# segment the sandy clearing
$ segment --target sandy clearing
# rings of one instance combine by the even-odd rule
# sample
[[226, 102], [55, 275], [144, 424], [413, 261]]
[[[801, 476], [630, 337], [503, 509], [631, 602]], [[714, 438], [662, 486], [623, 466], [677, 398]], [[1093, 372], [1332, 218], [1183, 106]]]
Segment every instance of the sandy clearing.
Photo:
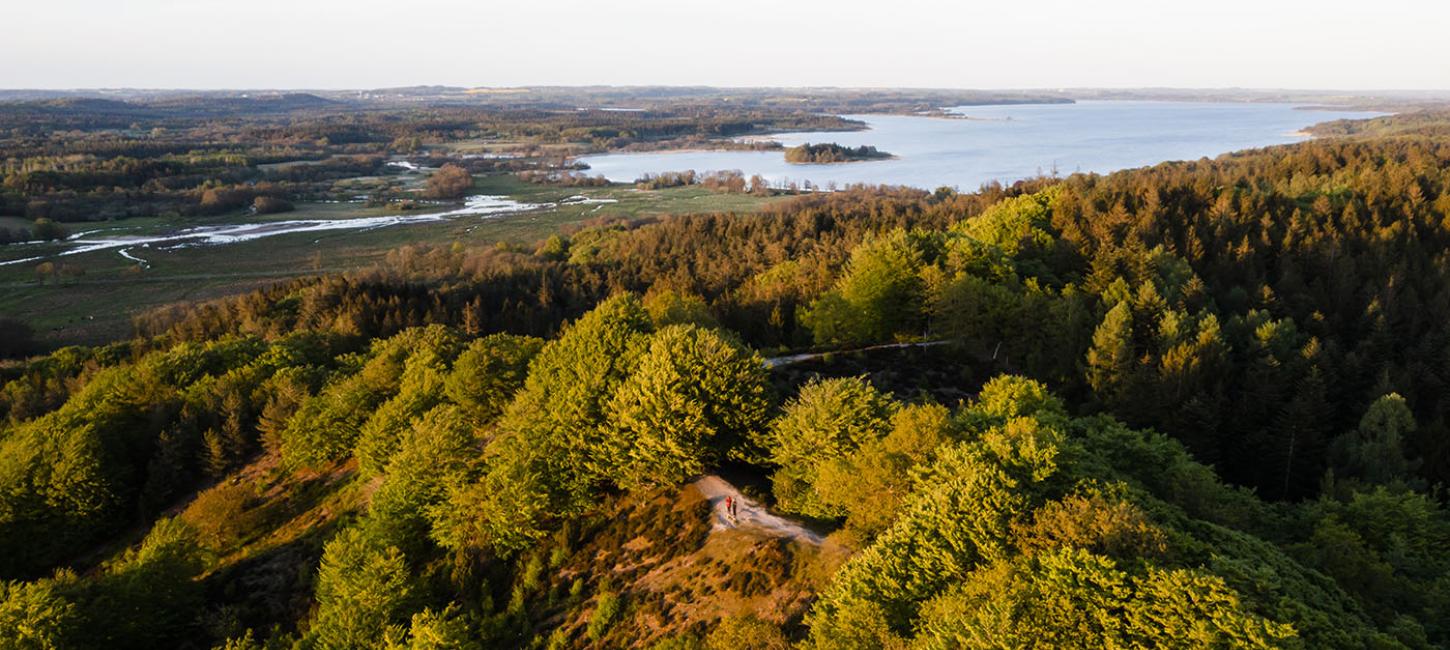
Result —
[[[719, 476], [709, 475], [698, 480], [693, 484], [712, 504], [712, 528], [717, 531], [735, 528], [746, 530], [758, 530], [774, 536], [787, 537], [813, 545], [822, 545], [823, 537], [798, 523], [769, 513], [763, 506], [741, 494], [739, 490]], [[737, 517], [732, 520], [726, 511], [725, 502], [726, 497], [733, 497], [737, 502]]]

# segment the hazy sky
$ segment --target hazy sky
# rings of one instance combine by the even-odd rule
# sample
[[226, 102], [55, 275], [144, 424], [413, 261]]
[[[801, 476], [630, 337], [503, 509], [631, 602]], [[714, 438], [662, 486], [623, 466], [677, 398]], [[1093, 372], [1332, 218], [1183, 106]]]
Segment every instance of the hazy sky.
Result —
[[1125, 87], [1135, 86], [1378, 89], [1450, 89], [1450, 3], [1443, 0], [954, 0], [513, 0], [2, 0], [5, 29], [0, 44], [0, 87], [366, 88], [422, 84], [473, 86], [621, 84], [765, 86], [894, 86], [984, 88]]

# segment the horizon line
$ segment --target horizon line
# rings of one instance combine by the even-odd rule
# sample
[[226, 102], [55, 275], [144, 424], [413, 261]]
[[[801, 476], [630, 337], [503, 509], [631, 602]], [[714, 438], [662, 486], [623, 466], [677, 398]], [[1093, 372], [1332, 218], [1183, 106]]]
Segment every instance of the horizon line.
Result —
[[242, 92], [321, 91], [325, 92], [376, 91], [427, 88], [463, 90], [591, 89], [596, 88], [625, 89], [665, 88], [672, 89], [760, 90], [837, 90], [860, 91], [903, 90], [917, 91], [1040, 92], [1128, 91], [1267, 92], [1356, 93], [1450, 93], [1450, 87], [1428, 88], [1342, 88], [1320, 87], [1232, 86], [1177, 86], [1155, 85], [999, 87], [981, 87], [850, 85], [730, 85], [654, 83], [640, 84], [587, 84], [463, 85], [421, 83], [417, 84], [378, 86], [292, 86], [288, 87], [200, 86], [0, 86], [0, 92], [38, 91], [50, 92], [181, 91], [219, 92]]

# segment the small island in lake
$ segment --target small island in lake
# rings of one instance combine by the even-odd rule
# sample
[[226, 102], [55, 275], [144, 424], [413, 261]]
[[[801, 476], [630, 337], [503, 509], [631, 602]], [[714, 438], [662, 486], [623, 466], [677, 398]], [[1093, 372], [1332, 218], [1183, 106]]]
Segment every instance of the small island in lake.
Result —
[[838, 163], [885, 159], [894, 158], [892, 154], [877, 150], [874, 146], [844, 147], [835, 143], [816, 144], [806, 143], [785, 149], [785, 160], [790, 163]]

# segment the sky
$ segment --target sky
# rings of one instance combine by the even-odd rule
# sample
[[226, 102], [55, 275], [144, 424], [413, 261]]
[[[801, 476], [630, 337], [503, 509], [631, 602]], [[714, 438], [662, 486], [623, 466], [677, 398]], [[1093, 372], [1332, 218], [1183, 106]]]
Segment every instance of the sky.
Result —
[[1450, 89], [1450, 3], [1443, 0], [993, 0], [717, 0], [26, 0], [3, 0], [5, 35], [0, 41], [0, 88], [374, 88], [431, 84], [461, 86], [579, 85], [663, 85], [1005, 88], [1124, 87], [1339, 89]]

